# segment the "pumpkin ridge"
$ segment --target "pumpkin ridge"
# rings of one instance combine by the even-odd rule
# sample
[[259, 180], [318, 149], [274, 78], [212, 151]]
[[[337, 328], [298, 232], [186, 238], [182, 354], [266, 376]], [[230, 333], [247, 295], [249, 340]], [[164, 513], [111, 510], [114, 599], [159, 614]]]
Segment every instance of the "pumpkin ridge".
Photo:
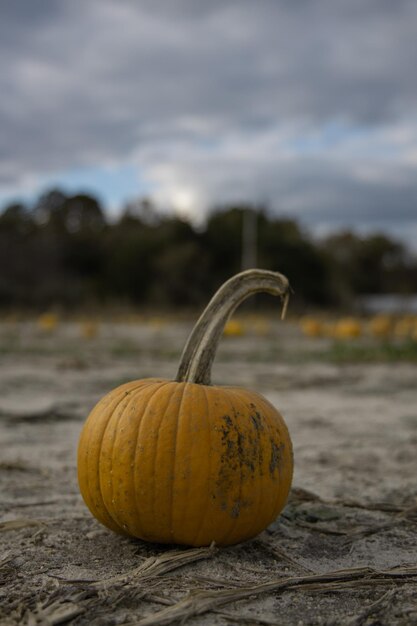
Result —
[[[115, 515], [113, 511], [111, 511], [103, 496], [102, 479], [102, 474], [101, 470], [102, 464], [102, 451], [104, 438], [110, 423], [118, 409], [119, 409], [129, 393], [124, 392], [124, 394], [113, 410], [103, 431], [103, 433], [99, 447], [98, 460], [98, 471], [99, 481], [98, 479], [99, 490], [105, 509], [110, 517], [118, 527], [118, 528], [124, 532], [122, 525]], [[114, 427], [114, 434], [111, 447], [112, 451], [117, 432], [117, 428], [122, 417], [125, 409], [131, 402], [136, 394], [142, 390], [143, 385], [141, 384], [131, 390], [131, 394], [127, 402], [125, 407], [123, 407], [116, 419], [116, 423]], [[111, 495], [110, 502], [113, 498], [113, 479], [112, 475], [113, 461], [113, 454], [110, 455], [110, 477], [111, 475], [110, 486]], [[148, 387], [151, 383], [144, 386]]]
[[[137, 398], [144, 390], [149, 389], [152, 385], [159, 384], [159, 381], [153, 379], [148, 382], [145, 378], [142, 384], [134, 389], [129, 400], [123, 408], [114, 427], [114, 436], [111, 448], [111, 496], [110, 500], [113, 504], [115, 499], [114, 496], [114, 482], [115, 478], [113, 472], [113, 467], [118, 466], [114, 462], [114, 451], [117, 446], [117, 437], [120, 431], [120, 424], [129, 409], [136, 404]], [[125, 524], [119, 517], [117, 512], [118, 508], [116, 505], [116, 513], [115, 520], [121, 529], [125, 532]]]
[[[181, 509], [181, 516], [178, 518], [173, 520], [173, 524], [181, 531], [185, 520], [185, 524], [187, 524], [187, 505], [189, 501], [190, 481], [187, 481], [186, 486], [186, 492], [183, 496], [184, 503]], [[187, 389], [190, 390], [188, 401], [193, 407], [195, 401], [194, 396], [195, 390], [193, 385], [188, 385]], [[192, 459], [192, 450], [195, 438], [191, 436], [191, 440], [188, 446], [187, 452]], [[193, 418], [185, 420], [187, 428], [190, 424], [195, 419]], [[175, 459], [177, 455], [174, 455], [174, 477], [175, 475]], [[192, 410], [190, 414], [193, 414]], [[179, 429], [180, 425], [179, 423], [178, 427]], [[188, 428], [186, 432], [188, 433]], [[172, 488], [172, 493], [174, 490]], [[184, 393], [185, 395], [185, 388]]]
[[[204, 397], [206, 402], [207, 412], [207, 419], [209, 422], [208, 435], [209, 441], [209, 445], [208, 449], [211, 450], [211, 426], [209, 418], [210, 410], [210, 404], [208, 396], [208, 391], [207, 386], [201, 384], [200, 388], [203, 392]], [[206, 518], [204, 512], [206, 508], [201, 507], [201, 519], [199, 525], [198, 530], [193, 540], [192, 545], [198, 545], [197, 540], [201, 533], [203, 529]], [[211, 455], [209, 455], [209, 467], [208, 469], [207, 480], [210, 485], [211, 470], [212, 468]], [[209, 502], [210, 496], [210, 491], [208, 488], [206, 491], [206, 503]]]
[[158, 390], [167, 385], [172, 381], [167, 381], [161, 385], [157, 386], [153, 393], [148, 397], [146, 404], [143, 409], [140, 420], [138, 425], [138, 429], [136, 435], [136, 441], [134, 449], [133, 461], [134, 467], [133, 481], [134, 501], [134, 506], [136, 510], [136, 521], [137, 525], [141, 528], [140, 534], [136, 534], [136, 536], [140, 536], [144, 535], [143, 530], [143, 525], [138, 521], [141, 517], [141, 513], [140, 508], [138, 505], [138, 499], [137, 474], [136, 470], [137, 464], [137, 455], [141, 432], [147, 410], [148, 410], [150, 401], [154, 397]]
[[[105, 431], [114, 412], [126, 396], [126, 390], [124, 389], [119, 391], [121, 397], [117, 399], [115, 406], [111, 413], [108, 417], [105, 425], [102, 430], [100, 437], [100, 443], [98, 444], [97, 461], [97, 468], [95, 473], [97, 477], [96, 481], [97, 485], [94, 495], [92, 493], [88, 469], [88, 463], [87, 461], [86, 482], [86, 489], [90, 500], [93, 504], [98, 497], [105, 513], [110, 519], [112, 523], [118, 527], [118, 525], [107, 509], [101, 492], [100, 483], [100, 464], [99, 462], [101, 450], [101, 446]], [[88, 436], [86, 444], [86, 449], [89, 450], [93, 430], [90, 427], [87, 432]], [[134, 387], [133, 390], [135, 390], [139, 387]]]
[[[152, 493], [153, 491], [152, 506], [152, 516], [155, 520], [157, 507], [156, 504], [156, 494], [155, 483], [156, 469], [156, 465], [158, 454], [158, 445], [160, 442], [160, 428], [168, 412], [169, 407], [172, 401], [174, 394], [169, 394], [165, 408], [162, 413], [161, 417], [159, 421], [157, 432], [157, 438], [154, 447], [155, 451], [154, 452], [152, 474], [153, 482], [153, 486]], [[163, 385], [159, 387], [158, 392], [163, 388], [167, 385]], [[169, 381], [169, 384], [172, 384], [172, 381]], [[156, 394], [151, 397], [155, 398]]]
[[172, 476], [171, 489], [170, 506], [169, 508], [170, 514], [169, 529], [172, 537], [174, 538], [174, 532], [172, 527], [173, 523], [173, 509], [174, 497], [175, 475], [176, 471], [175, 466], [178, 432], [179, 427], [179, 423], [181, 419], [181, 411], [183, 403], [185, 393], [188, 383], [185, 382], [183, 387], [177, 415], [175, 435], [174, 439], [173, 458]]

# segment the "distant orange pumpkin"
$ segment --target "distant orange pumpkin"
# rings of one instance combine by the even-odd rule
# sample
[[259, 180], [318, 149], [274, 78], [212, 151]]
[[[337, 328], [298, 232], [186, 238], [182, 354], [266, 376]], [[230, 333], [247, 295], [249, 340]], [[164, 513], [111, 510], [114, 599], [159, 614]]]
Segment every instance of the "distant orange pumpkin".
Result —
[[323, 326], [320, 321], [312, 317], [305, 317], [300, 320], [300, 324], [303, 334], [309, 337], [320, 337], [323, 333]]
[[350, 339], [360, 337], [362, 333], [362, 326], [359, 320], [352, 318], [342, 318], [336, 322], [333, 331], [333, 336], [339, 339]]
[[40, 330], [44, 332], [51, 332], [55, 330], [59, 324], [59, 316], [54, 313], [48, 313], [48, 312], [40, 315], [37, 321], [37, 324]]
[[236, 337], [243, 336], [245, 332], [243, 324], [237, 320], [232, 319], [228, 320], [224, 327], [223, 332], [224, 336], [229, 337]]
[[391, 335], [393, 328], [393, 323], [390, 317], [386, 315], [381, 314], [374, 317], [370, 320], [369, 325], [369, 329], [371, 334], [375, 337], [383, 339], [387, 338]]

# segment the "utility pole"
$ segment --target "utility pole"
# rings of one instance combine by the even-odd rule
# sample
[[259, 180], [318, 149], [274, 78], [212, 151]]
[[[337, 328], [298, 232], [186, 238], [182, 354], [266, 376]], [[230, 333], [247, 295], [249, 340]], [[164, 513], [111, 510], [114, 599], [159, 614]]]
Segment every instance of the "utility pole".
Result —
[[242, 258], [241, 260], [242, 270], [256, 268], [257, 264], [257, 246], [258, 214], [255, 209], [248, 208], [244, 210], [242, 218]]

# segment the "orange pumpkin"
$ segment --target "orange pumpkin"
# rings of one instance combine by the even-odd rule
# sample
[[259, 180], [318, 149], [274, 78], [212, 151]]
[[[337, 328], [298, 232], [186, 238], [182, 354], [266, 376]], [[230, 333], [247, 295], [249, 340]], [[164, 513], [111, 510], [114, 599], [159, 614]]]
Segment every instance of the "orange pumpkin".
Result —
[[335, 324], [333, 332], [333, 336], [338, 339], [350, 339], [360, 337], [362, 333], [362, 327], [360, 321], [354, 318], [342, 318]]
[[320, 337], [323, 333], [323, 324], [315, 318], [309, 317], [303, 317], [300, 321], [300, 326], [303, 334], [309, 337], [315, 337], [313, 338]]
[[249, 270], [233, 277], [219, 289], [198, 321], [184, 349], [176, 380], [148, 379], [133, 381], [116, 388], [100, 400], [89, 416], [82, 431], [78, 453], [78, 474], [81, 493], [92, 514], [104, 525], [116, 532], [155, 542], [203, 546], [215, 542], [219, 545], [235, 544], [255, 536], [272, 522], [284, 506], [289, 492], [293, 472], [292, 445], [286, 425], [277, 410], [260, 394], [237, 387], [211, 386], [210, 375], [217, 345], [227, 320], [239, 304], [252, 293], [263, 291], [288, 299], [288, 280], [279, 273], [260, 270]]
[[389, 316], [385, 315], [377, 315], [370, 320], [369, 324], [369, 328], [370, 332], [374, 337], [384, 339], [388, 338], [391, 334], [393, 329], [393, 321]]
[[84, 320], [80, 325], [80, 329], [81, 335], [83, 339], [93, 339], [97, 336], [99, 331], [99, 327], [97, 322], [93, 320]]
[[37, 321], [37, 324], [40, 330], [47, 333], [52, 332], [56, 329], [59, 323], [59, 318], [57, 314], [53, 313], [45, 313], [40, 315]]
[[223, 332], [224, 336], [229, 337], [239, 337], [244, 335], [245, 333], [244, 327], [240, 321], [232, 319], [228, 320], [224, 327]]

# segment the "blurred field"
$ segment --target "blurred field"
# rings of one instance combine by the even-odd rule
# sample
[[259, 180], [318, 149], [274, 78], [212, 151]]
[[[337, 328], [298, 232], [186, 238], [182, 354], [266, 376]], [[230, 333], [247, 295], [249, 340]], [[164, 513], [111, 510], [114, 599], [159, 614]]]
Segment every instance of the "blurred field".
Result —
[[157, 316], [63, 319], [52, 313], [34, 320], [10, 316], [0, 322], [0, 485], [2, 490], [0, 528], [0, 624], [168, 624], [187, 619], [189, 624], [368, 624], [416, 624], [417, 530], [417, 335], [412, 318], [326, 319], [319, 317], [279, 321], [279, 317], [247, 315], [236, 318], [225, 333], [214, 365], [213, 382], [243, 386], [261, 391], [284, 415], [293, 439], [296, 467], [292, 495], [284, 512], [264, 534], [243, 545], [220, 550], [188, 550], [127, 540], [107, 532], [89, 515], [77, 489], [75, 453], [81, 424], [97, 400], [113, 387], [130, 379], [154, 376], [174, 378], [180, 353], [194, 320]]

